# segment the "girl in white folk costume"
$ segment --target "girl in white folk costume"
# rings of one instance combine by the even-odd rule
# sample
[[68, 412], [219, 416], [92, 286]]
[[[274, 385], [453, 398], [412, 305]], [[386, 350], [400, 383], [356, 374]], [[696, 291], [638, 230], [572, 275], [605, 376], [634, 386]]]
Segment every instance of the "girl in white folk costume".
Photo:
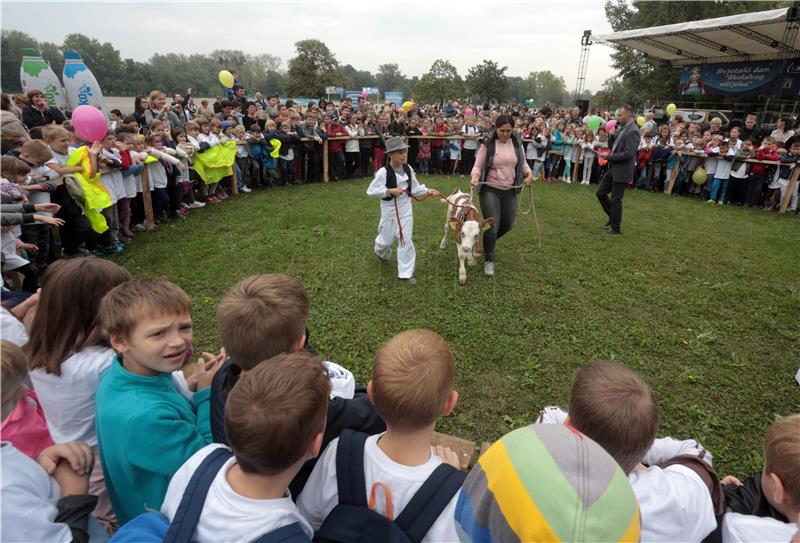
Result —
[[412, 239], [413, 229], [413, 210], [410, 198], [421, 199], [430, 196], [441, 196], [440, 192], [433, 189], [429, 189], [418, 181], [412, 168], [406, 163], [408, 147], [400, 136], [386, 140], [386, 152], [389, 158], [388, 164], [378, 170], [367, 191], [367, 195], [376, 198], [381, 198], [381, 216], [374, 248], [375, 253], [382, 262], [386, 262], [390, 257], [395, 239], [400, 239], [397, 251], [398, 271], [398, 278], [411, 284], [415, 284], [414, 274], [416, 254]]

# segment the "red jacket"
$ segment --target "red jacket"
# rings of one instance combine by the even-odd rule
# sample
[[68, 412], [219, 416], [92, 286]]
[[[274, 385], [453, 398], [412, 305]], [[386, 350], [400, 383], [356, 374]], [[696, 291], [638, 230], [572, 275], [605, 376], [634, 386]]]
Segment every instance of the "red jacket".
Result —
[[[447, 135], [447, 125], [443, 123], [444, 124], [434, 124], [432, 131], [434, 135], [441, 136]], [[440, 138], [438, 139], [432, 139], [432, 148], [444, 148], [445, 140]]]
[[[347, 136], [349, 135], [345, 129], [341, 124], [335, 123], [337, 124], [331, 123], [327, 128], [327, 134], [329, 138], [333, 136]], [[329, 152], [343, 152], [345, 140], [329, 140]]]
[[[756, 159], [758, 160], [779, 161], [779, 156], [776, 152], [775, 148], [768, 148], [764, 149], [760, 148], [756, 148]], [[751, 173], [756, 174], [760, 174], [765, 173], [767, 165], [755, 163], [753, 163], [751, 169]]]

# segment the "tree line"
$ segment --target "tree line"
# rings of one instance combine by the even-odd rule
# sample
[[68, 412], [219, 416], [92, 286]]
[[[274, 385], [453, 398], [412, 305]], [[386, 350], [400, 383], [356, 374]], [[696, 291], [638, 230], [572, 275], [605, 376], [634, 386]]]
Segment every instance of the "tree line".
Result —
[[[567, 92], [564, 78], [547, 71], [532, 71], [525, 77], [506, 75], [507, 67], [491, 60], [485, 60], [469, 69], [463, 77], [448, 60], [434, 59], [429, 70], [420, 76], [406, 76], [398, 63], [390, 62], [380, 64], [376, 73], [356, 68], [350, 64], [342, 65], [331, 50], [321, 40], [309, 39], [295, 42], [296, 55], [287, 61], [285, 69], [282, 58], [269, 54], [251, 55], [238, 50], [221, 49], [197, 54], [157, 53], [144, 63], [125, 57], [109, 42], [103, 43], [77, 32], [67, 35], [62, 44], [40, 41], [21, 31], [3, 29], [1, 35], [0, 52], [1, 74], [4, 92], [20, 92], [19, 70], [23, 48], [38, 48], [56, 74], [62, 76], [64, 51], [78, 51], [93, 72], [105, 94], [126, 96], [143, 95], [156, 88], [168, 92], [193, 88], [196, 95], [214, 96], [223, 94], [224, 90], [217, 78], [219, 70], [236, 70], [244, 87], [250, 91], [258, 90], [266, 94], [275, 93], [289, 97], [324, 97], [326, 86], [338, 86], [348, 90], [359, 90], [363, 87], [376, 87], [381, 91], [403, 91], [405, 99], [412, 98], [419, 102], [432, 103], [450, 99], [471, 98], [476, 101], [523, 102], [533, 98], [538, 105], [549, 101], [560, 105], [570, 102], [576, 98]], [[583, 98], [588, 98], [592, 95], [588, 90]]]

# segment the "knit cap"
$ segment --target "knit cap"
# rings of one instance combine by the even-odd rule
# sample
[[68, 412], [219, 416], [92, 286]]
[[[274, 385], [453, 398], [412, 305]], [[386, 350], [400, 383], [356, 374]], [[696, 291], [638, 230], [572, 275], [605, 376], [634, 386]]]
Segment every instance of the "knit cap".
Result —
[[483, 455], [468, 476], [458, 496], [455, 514], [456, 527], [461, 541], [480, 543], [488, 542], [619, 541], [640, 541], [640, 515], [636, 498], [624, 473], [609, 454], [591, 439], [566, 425], [535, 424], [511, 432], [492, 445]]

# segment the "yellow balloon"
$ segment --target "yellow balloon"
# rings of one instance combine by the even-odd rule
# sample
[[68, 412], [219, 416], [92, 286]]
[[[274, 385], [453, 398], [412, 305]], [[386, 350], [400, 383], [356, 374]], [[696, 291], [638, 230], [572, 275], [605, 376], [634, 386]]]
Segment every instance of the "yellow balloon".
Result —
[[407, 101], [402, 104], [402, 111], [405, 112], [409, 111], [412, 107], [413, 105], [413, 101]]
[[642, 116], [638, 116], [636, 120], [636, 124], [641, 127], [645, 122], [645, 118]]
[[234, 85], [234, 76], [230, 72], [226, 70], [221, 70], [218, 77], [220, 82], [224, 87], [228, 88], [232, 88]]
[[667, 114], [668, 115], [672, 116], [677, 109], [676, 105], [673, 103], [669, 103], [671, 104], [667, 105], [665, 110]]

